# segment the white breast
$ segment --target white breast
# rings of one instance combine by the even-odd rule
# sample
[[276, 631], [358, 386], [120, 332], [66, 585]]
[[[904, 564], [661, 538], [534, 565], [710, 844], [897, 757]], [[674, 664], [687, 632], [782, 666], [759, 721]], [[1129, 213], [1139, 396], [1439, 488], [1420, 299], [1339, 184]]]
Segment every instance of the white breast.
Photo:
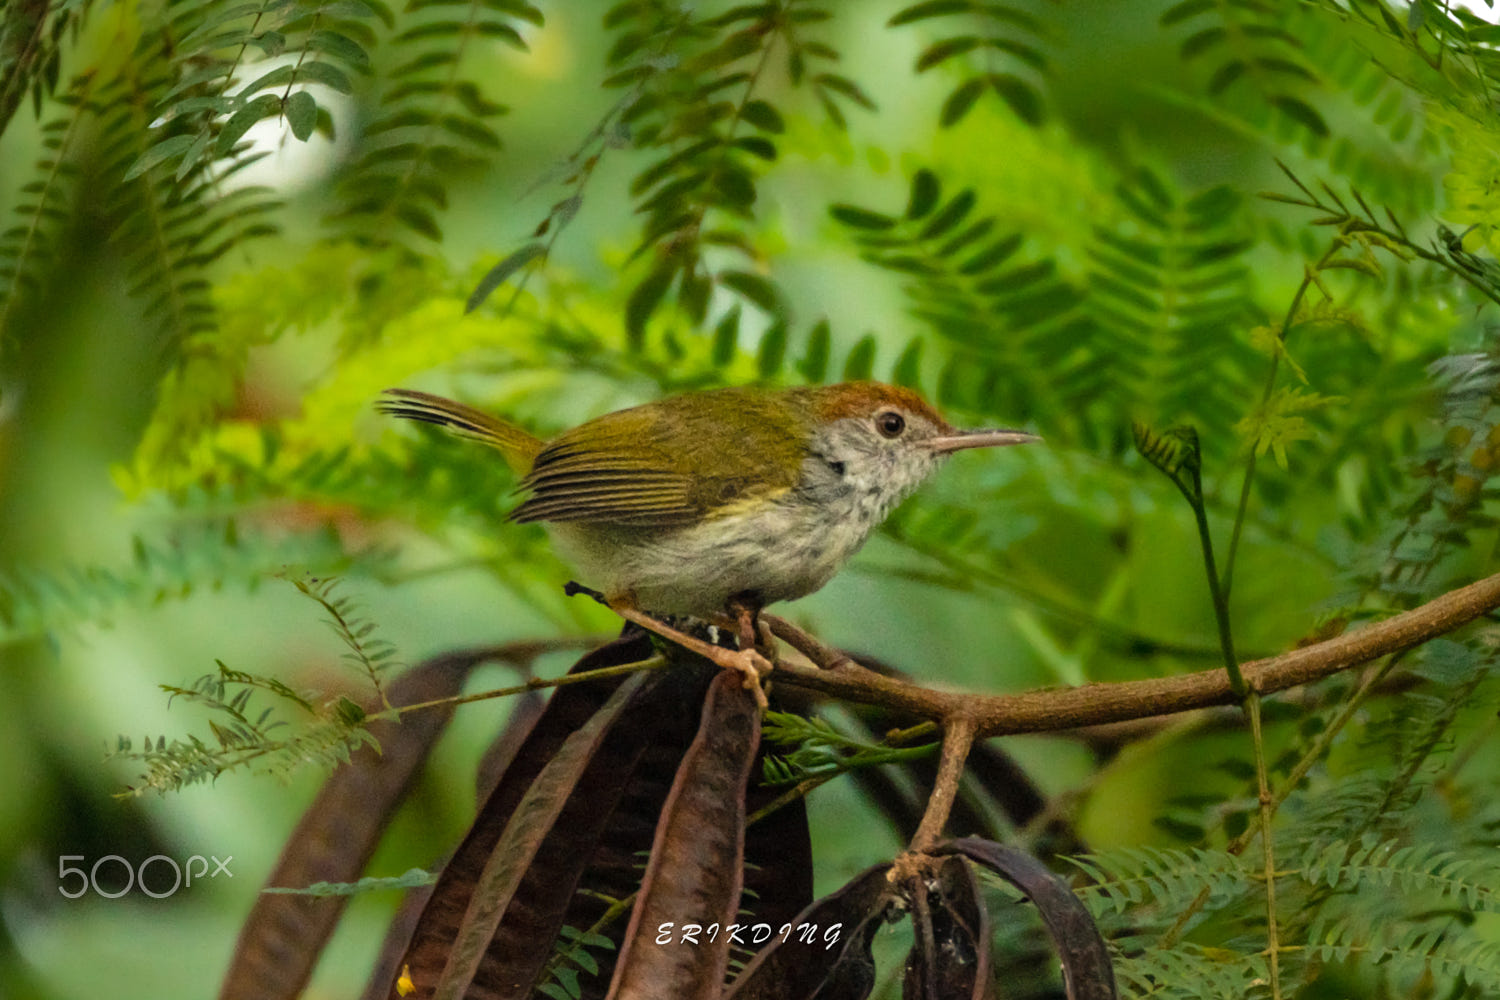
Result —
[[752, 511], [731, 514], [691, 527], [661, 530], [569, 523], [548, 525], [557, 546], [581, 573], [581, 582], [604, 591], [609, 598], [633, 594], [638, 607], [654, 613], [705, 616], [723, 611], [730, 598], [750, 591], [764, 604], [795, 599], [819, 590], [858, 551], [878, 521], [852, 503], [829, 507], [809, 504], [791, 495]]

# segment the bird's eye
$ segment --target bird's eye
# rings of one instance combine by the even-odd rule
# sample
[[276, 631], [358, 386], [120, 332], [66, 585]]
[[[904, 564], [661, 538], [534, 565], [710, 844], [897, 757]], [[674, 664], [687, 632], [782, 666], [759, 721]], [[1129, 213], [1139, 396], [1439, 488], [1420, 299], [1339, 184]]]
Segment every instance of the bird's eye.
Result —
[[903, 416], [895, 411], [885, 411], [877, 415], [875, 422], [877, 429], [882, 436], [889, 438], [896, 438], [905, 430], [906, 422]]

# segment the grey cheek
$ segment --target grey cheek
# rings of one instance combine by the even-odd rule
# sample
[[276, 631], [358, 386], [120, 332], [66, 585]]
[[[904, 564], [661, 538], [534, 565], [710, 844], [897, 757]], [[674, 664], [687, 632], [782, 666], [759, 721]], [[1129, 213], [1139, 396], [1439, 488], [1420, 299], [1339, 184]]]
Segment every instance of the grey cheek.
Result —
[[803, 461], [801, 480], [797, 488], [797, 492], [807, 498], [824, 504], [832, 502], [848, 495], [852, 489], [844, 474], [843, 463], [832, 464], [820, 457], [811, 456]]

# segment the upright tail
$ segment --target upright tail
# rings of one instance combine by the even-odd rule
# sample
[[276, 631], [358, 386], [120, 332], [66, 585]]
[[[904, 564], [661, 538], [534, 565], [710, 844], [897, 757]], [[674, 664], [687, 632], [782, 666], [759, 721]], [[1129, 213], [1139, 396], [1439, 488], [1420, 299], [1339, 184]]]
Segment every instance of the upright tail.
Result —
[[509, 466], [520, 475], [529, 472], [543, 446], [542, 440], [520, 427], [498, 419], [466, 405], [424, 392], [402, 389], [387, 389], [383, 395], [387, 398], [377, 402], [376, 407], [381, 413], [442, 426], [457, 435], [475, 440], [490, 446], [501, 452]]

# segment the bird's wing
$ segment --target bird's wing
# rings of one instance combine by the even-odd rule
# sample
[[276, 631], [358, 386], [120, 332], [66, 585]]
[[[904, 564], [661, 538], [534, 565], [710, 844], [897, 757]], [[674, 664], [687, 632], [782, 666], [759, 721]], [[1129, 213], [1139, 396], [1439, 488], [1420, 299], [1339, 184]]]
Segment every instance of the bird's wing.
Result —
[[605, 415], [562, 434], [544, 447], [521, 485], [533, 494], [510, 515], [514, 521], [593, 522], [642, 527], [679, 527], [733, 511], [739, 505], [771, 498], [794, 487], [800, 474], [800, 456], [805, 434], [796, 418], [764, 394], [730, 389], [714, 391], [706, 406], [701, 394], [674, 398]]

